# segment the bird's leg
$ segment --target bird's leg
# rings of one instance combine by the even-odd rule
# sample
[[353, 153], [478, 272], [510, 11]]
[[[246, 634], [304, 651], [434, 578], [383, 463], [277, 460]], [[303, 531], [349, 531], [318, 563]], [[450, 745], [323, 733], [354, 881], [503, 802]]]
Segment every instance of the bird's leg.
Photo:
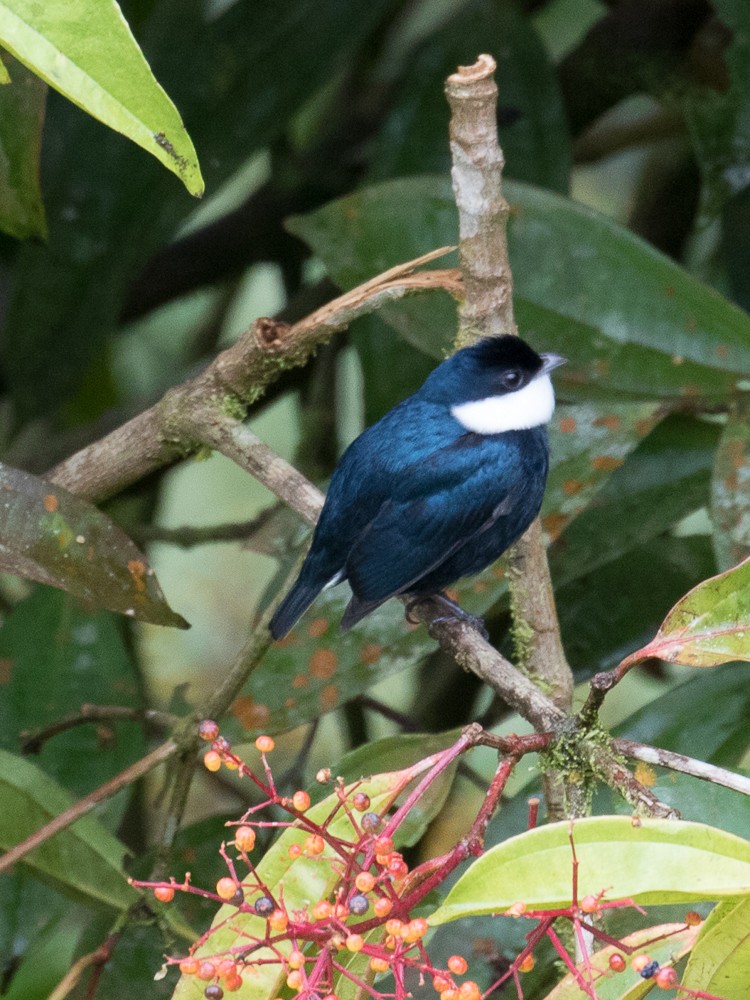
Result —
[[435, 618], [433, 622], [444, 622], [457, 621], [466, 623], [480, 633], [486, 641], [489, 636], [483, 619], [466, 611], [456, 602], [440, 591], [434, 595], [422, 596], [411, 596], [406, 605], [406, 617], [412, 624], [416, 624], [410, 616], [410, 612], [415, 606], [428, 600], [434, 600], [440, 604], [446, 609], [446, 613]]

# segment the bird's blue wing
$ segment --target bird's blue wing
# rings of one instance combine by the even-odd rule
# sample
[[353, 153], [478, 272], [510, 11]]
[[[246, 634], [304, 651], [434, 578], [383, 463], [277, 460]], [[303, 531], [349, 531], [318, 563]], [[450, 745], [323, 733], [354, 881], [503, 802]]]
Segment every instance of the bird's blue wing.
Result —
[[[506, 455], [501, 460], [491, 444], [479, 442], [475, 447], [440, 449], [427, 464], [422, 461], [413, 475], [405, 475], [357, 539], [348, 555], [345, 570], [356, 600], [373, 607], [396, 594], [408, 592], [411, 586], [447, 561], [471, 540], [487, 530], [512, 509], [521, 486], [521, 466]], [[495, 556], [490, 553], [487, 563]]]

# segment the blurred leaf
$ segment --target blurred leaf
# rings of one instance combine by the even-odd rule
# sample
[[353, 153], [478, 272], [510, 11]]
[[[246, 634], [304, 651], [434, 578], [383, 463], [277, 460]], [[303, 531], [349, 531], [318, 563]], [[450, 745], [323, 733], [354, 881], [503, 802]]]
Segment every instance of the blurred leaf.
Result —
[[[21, 863], [41, 878], [48, 879], [60, 890], [91, 903], [124, 909], [136, 901], [139, 895], [128, 885], [122, 864], [126, 849], [93, 815], [84, 815], [71, 827], [67, 828], [26, 855]], [[72, 797], [36, 766], [28, 761], [0, 749], [0, 799], [4, 803], [0, 815], [0, 847], [5, 850], [19, 843], [73, 804]]]
[[0, 512], [0, 536], [4, 540], [0, 552], [0, 569], [66, 590], [91, 608], [106, 608], [149, 623], [185, 628], [189, 627], [185, 620], [170, 609], [146, 558], [123, 531], [92, 505], [61, 488], [10, 466], [0, 465], [0, 485], [4, 499]]
[[[581, 576], [581, 566], [589, 572], [663, 533], [691, 513], [707, 505], [709, 498], [709, 482], [720, 431], [718, 425], [682, 415], [674, 415], [662, 421], [609, 477], [588, 506], [566, 529], [563, 535], [549, 550], [550, 564], [556, 586]], [[554, 425], [551, 440], [553, 455], [556, 451], [560, 425], [558, 420]], [[603, 414], [595, 419], [603, 422], [609, 419]], [[638, 575], [622, 573], [625, 579]], [[714, 571], [711, 566], [702, 578]], [[702, 577], [690, 577], [695, 583]]]
[[[626, 898], [640, 904], [709, 900], [746, 894], [750, 885], [750, 842], [699, 823], [611, 816], [580, 819], [573, 826], [580, 896], [605, 891], [607, 902]], [[463, 916], [503, 911], [520, 899], [532, 910], [569, 906], [571, 900], [572, 862], [569, 822], [561, 822], [530, 830], [490, 849], [467, 870], [429, 921], [437, 925]]]
[[351, 336], [361, 363], [364, 387], [364, 423], [369, 426], [380, 418], [397, 403], [416, 391], [434, 367], [434, 360], [397, 336], [393, 328], [388, 325], [376, 314], [370, 314], [355, 321], [351, 328]]
[[[18, 749], [20, 732], [39, 730], [79, 711], [84, 703], [107, 705], [116, 696], [117, 706], [138, 708], [143, 704], [137, 676], [123, 641], [121, 622], [109, 613], [88, 614], [78, 609], [71, 598], [58, 591], [40, 587], [16, 606], [0, 628], [0, 660], [4, 681], [0, 687], [0, 745], [9, 751]], [[146, 751], [146, 737], [141, 723], [118, 719], [110, 722], [96, 721], [60, 732], [43, 744], [35, 760], [55, 780], [76, 795], [83, 795], [117, 774]], [[101, 807], [113, 828], [119, 822], [130, 795], [129, 788]]]
[[[314, 857], [289, 858], [289, 849], [292, 844], [302, 845], [309, 834], [308, 828], [288, 827], [280, 836], [257, 865], [251, 882], [264, 885], [276, 899], [282, 884], [286, 911], [306, 910], [317, 901], [330, 897], [341, 878], [338, 866], [331, 861], [338, 856], [327, 844], [324, 854]], [[267, 921], [253, 913], [238, 913], [236, 906], [225, 905], [219, 909], [214, 919], [212, 932], [195, 954], [199, 956], [216, 954], [241, 945], [249, 948], [254, 939], [262, 942], [266, 936]], [[431, 762], [427, 760], [401, 771], [375, 775], [370, 779], [347, 788], [347, 795], [353, 790], [367, 794], [371, 801], [370, 810], [384, 816], [407, 786], [429, 769]], [[276, 995], [286, 976], [284, 968], [276, 961], [254, 964], [270, 957], [268, 948], [246, 952], [243, 997], [265, 1000]], [[360, 838], [350, 816], [342, 809], [339, 794], [333, 793], [306, 811], [306, 819], [319, 825], [325, 823], [329, 835], [347, 841]], [[174, 994], [175, 1000], [195, 997], [195, 977], [182, 976]], [[275, 956], [288, 954], [292, 947], [291, 941], [285, 940], [275, 943]], [[353, 922], [363, 919], [357, 916]]]
[[416, 52], [408, 53], [406, 72], [397, 84], [393, 104], [377, 138], [370, 174], [373, 179], [437, 172], [450, 172], [450, 152], [448, 142], [449, 107], [444, 95], [444, 79], [460, 65], [471, 65], [479, 52], [490, 51], [496, 55], [498, 66], [496, 76], [500, 91], [498, 114], [500, 139], [509, 176], [563, 192], [567, 191], [571, 159], [570, 139], [556, 74], [530, 19], [516, 2], [471, 1], [461, 4], [457, 13], [429, 36]]
[[[539, 349], [553, 348], [570, 359], [557, 380], [566, 392], [618, 393], [637, 398], [725, 398], [750, 368], [750, 318], [666, 257], [611, 220], [571, 200], [516, 182], [504, 186], [510, 204], [509, 247], [514, 274], [516, 312], [521, 331]], [[441, 178], [414, 178], [384, 183], [332, 202], [315, 212], [288, 220], [289, 229], [307, 242], [326, 264], [334, 281], [346, 288], [432, 247], [456, 242], [456, 217], [448, 181]], [[438, 357], [455, 325], [453, 306], [446, 302], [438, 318], [434, 304], [423, 325], [396, 303], [381, 312], [412, 344]]]
[[[599, 1000], [640, 1000], [653, 990], [654, 982], [646, 980], [628, 964], [622, 973], [610, 971], [609, 960], [614, 953], [621, 954], [626, 949], [627, 956], [635, 952], [646, 951], [652, 961], [656, 961], [661, 965], [673, 964], [690, 952], [694, 946], [701, 927], [689, 927], [676, 923], [645, 928], [623, 938], [620, 946], [608, 945], [594, 952], [586, 963], [580, 963], [577, 967], [585, 978], [589, 969], [596, 978], [596, 994]], [[543, 1000], [581, 1000], [582, 994], [581, 987], [570, 972]]]
[[[647, 641], [673, 603], [706, 572], [715, 570], [708, 537], [675, 538], [667, 536], [653, 539], [633, 548], [611, 561], [595, 566], [592, 572], [586, 572], [586, 564], [576, 565], [574, 551], [565, 568], [566, 582], [555, 589], [564, 646], [579, 680], [596, 672], [614, 667], [630, 652]], [[605, 594], [617, 594], [617, 599], [612, 601], [601, 599]]]
[[739, 899], [722, 901], [717, 905], [703, 925], [700, 936], [694, 947], [681, 982], [682, 989], [701, 991], [720, 995], [725, 1000], [745, 1000], [750, 979], [750, 896]]
[[174, 105], [154, 77], [115, 0], [47, 0], [43, 7], [32, 0], [5, 0], [0, 6], [0, 42], [32, 71], [94, 117], [123, 134], [152, 154], [181, 179], [191, 194], [202, 195], [204, 187], [194, 148]]
[[733, 659], [750, 661], [750, 557], [736, 567], [702, 582], [672, 608], [653, 640], [631, 656], [635, 661], [653, 657], [690, 666], [705, 667], [715, 666]]
[[713, 524], [713, 539], [718, 568], [725, 571], [750, 555], [750, 393], [737, 393], [734, 400], [718, 446], [711, 486], [711, 513]]
[[5, 68], [5, 59], [13, 69], [12, 81], [0, 88], [0, 229], [18, 239], [33, 237], [46, 237], [47, 230], [39, 182], [39, 162], [46, 97], [46, 88], [40, 80], [6, 54], [0, 60], [0, 67]]
[[[103, 129], [76, 108], [51, 93], [46, 122], [42, 168], [50, 237], [47, 247], [23, 246], [16, 261], [4, 324], [4, 374], [21, 420], [53, 411], [74, 393], [117, 323], [127, 288], [157, 249], [165, 245], [194, 206], [187, 194], [149, 157], [115, 133]], [[219, 13], [201, 0], [164, 0], [141, 8], [139, 40], [155, 73], [176, 102], [201, 157], [209, 190], [215, 190], [256, 152], [282, 135], [294, 113], [335, 74], [373, 29], [390, 15], [392, 1], [378, 5], [361, 0], [291, 0], [280, 7], [259, 3], [232, 3]]]

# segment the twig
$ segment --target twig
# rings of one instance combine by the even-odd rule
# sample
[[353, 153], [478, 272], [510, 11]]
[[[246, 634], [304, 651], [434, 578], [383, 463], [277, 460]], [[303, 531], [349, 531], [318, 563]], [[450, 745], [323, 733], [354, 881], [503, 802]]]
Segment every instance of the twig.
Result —
[[140, 709], [114, 705], [102, 705], [84, 704], [78, 713], [70, 714], [39, 730], [20, 732], [19, 739], [22, 753], [31, 755], [38, 754], [46, 741], [62, 733], [78, 726], [95, 722], [105, 722], [123, 720], [146, 722], [165, 730], [169, 729], [178, 721], [178, 717], [169, 713], [153, 709]]
[[183, 548], [227, 542], [245, 541], [260, 529], [265, 526], [276, 511], [275, 506], [271, 506], [252, 519], [236, 522], [202, 526], [184, 525], [174, 528], [168, 528], [158, 525], [141, 524], [127, 528], [129, 536], [140, 544], [154, 542], [170, 544]]
[[642, 744], [638, 742], [624, 739], [612, 739], [612, 745], [615, 751], [627, 757], [657, 766], [663, 767], [723, 786], [746, 795], [750, 795], [750, 778], [725, 769], [675, 752]]
[[74, 823], [92, 810], [99, 804], [134, 782], [175, 755], [180, 749], [179, 744], [169, 739], [153, 751], [111, 779], [42, 826], [24, 840], [0, 856], [0, 873], [9, 869], [31, 851]]

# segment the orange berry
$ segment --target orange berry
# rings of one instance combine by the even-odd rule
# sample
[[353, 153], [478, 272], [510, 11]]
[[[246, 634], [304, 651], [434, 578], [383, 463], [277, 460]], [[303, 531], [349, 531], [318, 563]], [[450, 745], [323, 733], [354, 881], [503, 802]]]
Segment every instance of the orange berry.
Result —
[[301, 812], [305, 812], [311, 805], [311, 800], [309, 794], [303, 790], [299, 790], [293, 794], [292, 803], [294, 808]]
[[631, 967], [638, 973], [651, 963], [651, 958], [646, 954], [635, 955], [631, 960]]
[[387, 935], [384, 942], [386, 949], [393, 951], [396, 947], [399, 939], [393, 935]]
[[364, 812], [370, 807], [371, 801], [369, 797], [365, 793], [359, 792], [353, 796], [352, 802], [354, 809], [360, 812]]
[[391, 859], [391, 854], [376, 854], [375, 859], [376, 863], [384, 867], [387, 866]]
[[609, 957], [609, 966], [612, 971], [619, 973], [625, 970], [626, 964], [625, 958], [619, 953], [615, 952]]
[[199, 736], [203, 741], [213, 742], [219, 734], [219, 726], [214, 720], [202, 720], [199, 726]]
[[662, 989], [671, 989], [675, 987], [679, 984], [679, 978], [674, 968], [670, 966], [666, 966], [659, 969], [655, 977], [656, 986]]
[[286, 980], [286, 983], [289, 988], [293, 990], [298, 990], [303, 986], [304, 978], [301, 972], [296, 970], [289, 973]]
[[244, 982], [242, 976], [235, 972], [234, 974], [226, 977], [223, 985], [225, 990], [232, 992], [239, 990], [242, 986]]
[[381, 855], [386, 855], [391, 853], [394, 849], [394, 843], [391, 837], [385, 836], [381, 836], [375, 839], [374, 845], [375, 853]]
[[305, 961], [305, 955], [300, 951], [296, 949], [289, 954], [287, 961], [288, 967], [292, 970], [296, 970], [301, 969]]
[[255, 744], [257, 750], [263, 754], [272, 752], [275, 747], [275, 742], [270, 736], [262, 735], [256, 739]]
[[518, 901], [514, 903], [505, 911], [506, 915], [514, 917], [519, 917], [525, 913], [527, 908], [525, 902]]
[[274, 931], [283, 932], [287, 928], [289, 920], [287, 915], [283, 910], [275, 909], [268, 919], [269, 921], [269, 925]]
[[175, 892], [174, 888], [170, 886], [157, 886], [153, 891], [156, 899], [163, 903], [168, 903], [174, 898]]
[[415, 918], [403, 927], [400, 932], [401, 938], [408, 943], [413, 943], [424, 937], [429, 929], [429, 925], [424, 918]]
[[387, 934], [396, 936], [400, 935], [401, 930], [403, 926], [403, 921], [397, 918], [391, 918], [386, 922], [385, 927]]
[[355, 879], [355, 887], [361, 892], [368, 892], [373, 888], [376, 882], [375, 876], [366, 870], [358, 874]]
[[231, 959], [224, 959], [218, 964], [217, 971], [218, 976], [224, 978], [236, 974], [237, 970], [236, 963]]
[[389, 971], [390, 964], [386, 958], [373, 957], [370, 960], [369, 966], [372, 971], [380, 973]]
[[227, 757], [224, 761], [225, 767], [230, 770], [238, 770], [239, 766], [239, 761], [233, 757]]
[[465, 958], [459, 955], [453, 955], [448, 959], [447, 964], [449, 970], [456, 975], [461, 975], [465, 974], [468, 968], [468, 964]]
[[313, 855], [317, 855], [322, 854], [325, 848], [325, 842], [320, 835], [315, 834], [307, 837], [304, 844], [304, 848], [307, 853]]
[[522, 973], [528, 973], [534, 968], [535, 964], [535, 960], [533, 954], [528, 954], [518, 966], [518, 971]]
[[240, 850], [246, 853], [250, 851], [254, 848], [256, 840], [256, 831], [251, 827], [243, 825], [237, 828], [235, 832], [235, 846]]
[[689, 926], [696, 926], [700, 924], [703, 919], [700, 914], [695, 911], [688, 911], [685, 916], [685, 923]]
[[373, 903], [373, 910], [376, 916], [381, 918], [387, 916], [391, 911], [393, 907], [392, 901], [386, 897], [380, 897]]
[[440, 1000], [459, 1000], [459, 993], [458, 989], [454, 988], [450, 988], [445, 990], [440, 993]]
[[596, 896], [589, 895], [585, 895], [579, 904], [579, 909], [584, 913], [596, 913], [599, 909], [599, 901]]
[[355, 953], [361, 951], [364, 946], [364, 940], [362, 936], [357, 934], [351, 934], [346, 937], [345, 944], [347, 950]]
[[394, 852], [390, 857], [387, 864], [388, 873], [395, 878], [403, 878], [408, 872], [408, 867], [400, 854]]
[[204, 756], [203, 761], [204, 765], [209, 771], [214, 772], [218, 771], [221, 767], [222, 759], [220, 754], [213, 750], [209, 750]]
[[313, 919], [318, 920], [325, 920], [330, 918], [333, 914], [333, 907], [331, 903], [322, 899], [312, 907], [312, 913]]
[[214, 978], [216, 974], [216, 968], [213, 962], [208, 961], [204, 961], [200, 963], [197, 974], [198, 978], [204, 981], [208, 981]]
[[481, 992], [477, 983], [467, 979], [459, 988], [459, 996], [460, 1000], [480, 1000], [481, 996]]
[[433, 977], [432, 982], [433, 988], [439, 993], [452, 988], [452, 983], [450, 979], [444, 975], [438, 974]]
[[187, 975], [195, 975], [199, 968], [200, 964], [198, 959], [194, 958], [186, 958], [179, 962], [179, 968], [182, 974]]
[[298, 844], [292, 844], [288, 850], [288, 854], [290, 858], [295, 859], [301, 856], [303, 852], [302, 845]]
[[227, 901], [233, 898], [237, 890], [237, 885], [233, 879], [229, 877], [224, 877], [219, 879], [216, 885], [216, 892], [219, 897], [224, 900]]

